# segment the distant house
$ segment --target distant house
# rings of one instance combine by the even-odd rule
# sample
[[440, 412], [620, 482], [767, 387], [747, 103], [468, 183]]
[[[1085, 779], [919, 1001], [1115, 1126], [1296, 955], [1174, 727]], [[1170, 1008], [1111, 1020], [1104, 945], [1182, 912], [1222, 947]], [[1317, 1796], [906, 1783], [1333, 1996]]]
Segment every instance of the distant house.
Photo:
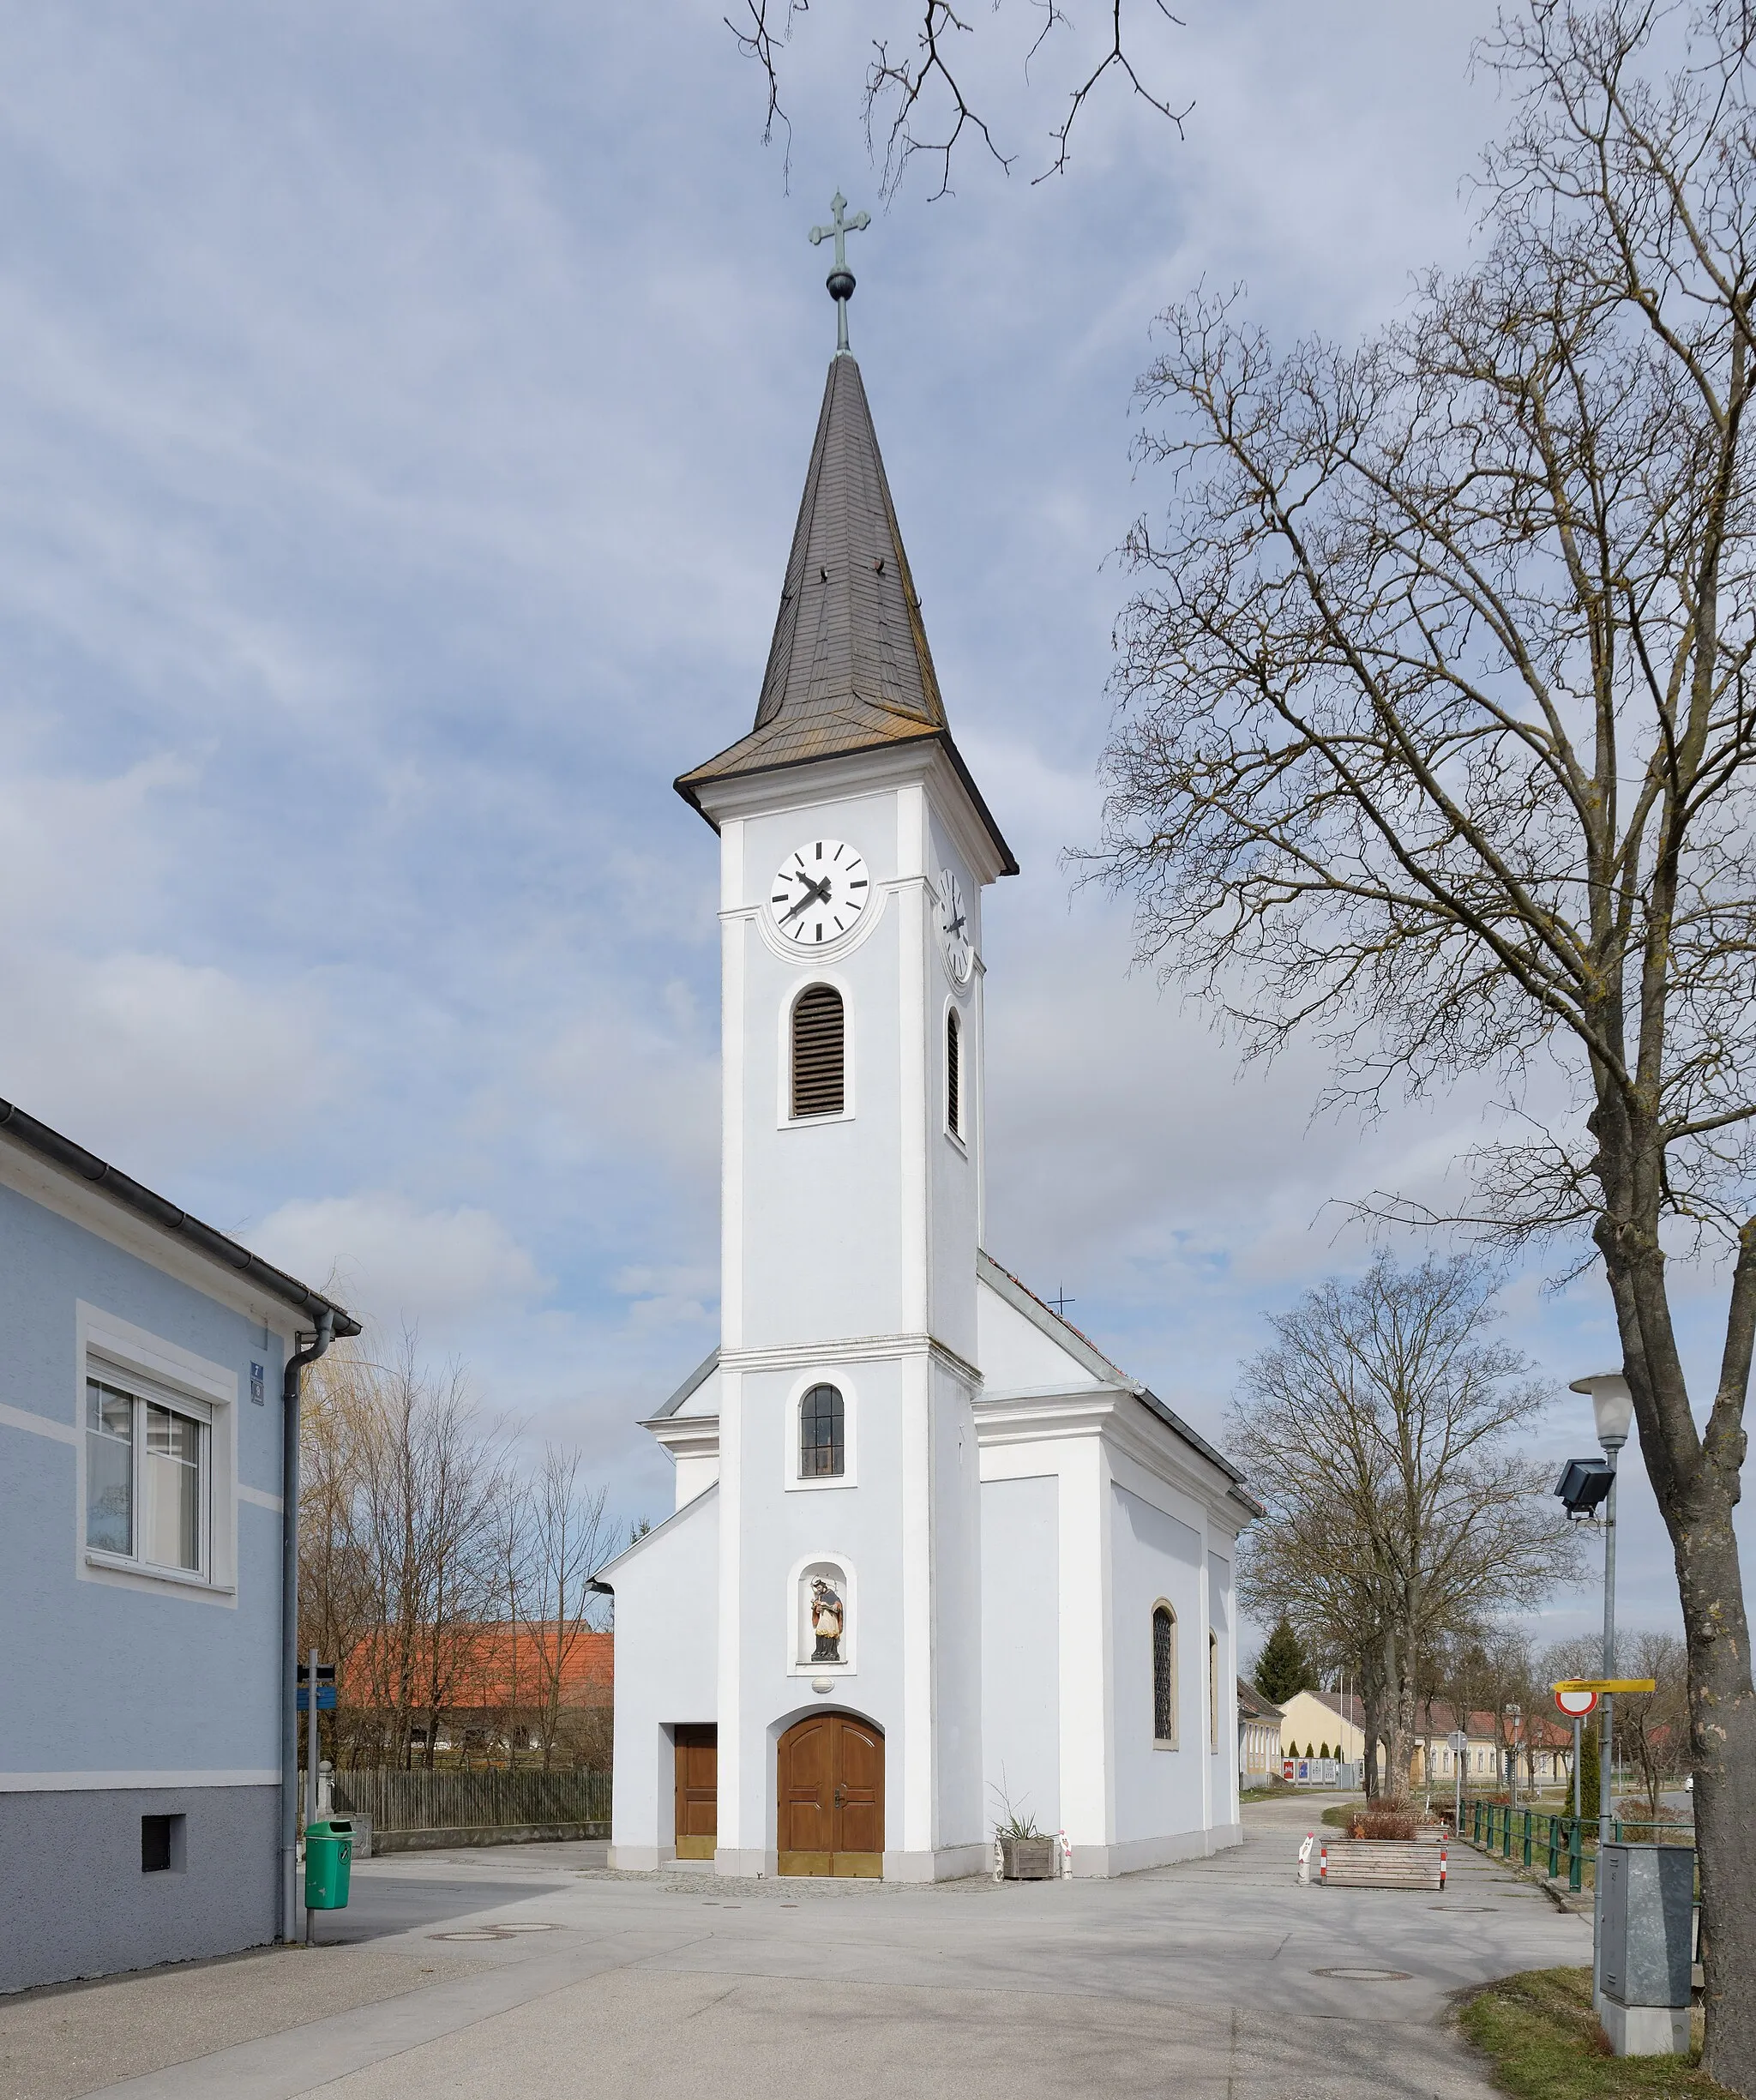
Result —
[[[1512, 1758], [1516, 1754], [1521, 1782], [1550, 1784], [1571, 1777], [1573, 1736], [1571, 1727], [1546, 1714], [1496, 1717], [1492, 1712], [1473, 1711], [1464, 1716], [1445, 1701], [1434, 1700], [1421, 1707], [1411, 1769], [1413, 1784], [1454, 1785], [1461, 1754], [1464, 1787], [1510, 1784]], [[1459, 1732], [1468, 1736], [1467, 1748], [1459, 1754], [1451, 1747], [1450, 1738]]]
[[[406, 1644], [429, 1688], [424, 1698], [399, 1684], [405, 1664], [400, 1634], [363, 1642], [348, 1656], [340, 1671], [341, 1736], [363, 1748], [367, 1762], [399, 1762], [410, 1751], [424, 1752], [432, 1730], [435, 1750], [466, 1755], [477, 1749], [490, 1757], [539, 1748], [550, 1724], [550, 1676], [559, 1671], [554, 1749], [560, 1761], [608, 1769], [611, 1751], [615, 1638], [612, 1633], [520, 1621], [453, 1626], [438, 1636], [423, 1628]], [[430, 1684], [436, 1676], [442, 1688], [435, 1707]]]
[[1278, 1773], [1280, 1768], [1282, 1709], [1263, 1697], [1250, 1683], [1241, 1678], [1237, 1680], [1238, 1766], [1241, 1777], [1248, 1778]]
[[292, 1860], [282, 1785], [292, 1723], [286, 1704], [292, 1634], [283, 1614], [284, 1378], [296, 1350], [360, 1330], [343, 1309], [8, 1103], [0, 1102], [0, 1595], [5, 1605], [0, 1721], [0, 1991], [227, 1952], [273, 1940], [290, 1918]]
[[1362, 1703], [1357, 1696], [1307, 1688], [1297, 1693], [1282, 1706], [1281, 1753], [1284, 1758], [1335, 1758], [1345, 1762], [1358, 1762], [1364, 1759], [1366, 1741]]
[[[1492, 1712], [1470, 1712], [1462, 1726], [1469, 1742], [1461, 1754], [1450, 1748], [1447, 1738], [1459, 1730], [1459, 1719], [1447, 1703], [1433, 1700], [1418, 1708], [1408, 1783], [1410, 1787], [1439, 1789], [1454, 1785], [1460, 1754], [1465, 1788], [1510, 1784], [1511, 1757], [1516, 1745], [1522, 1782], [1551, 1784], [1570, 1773], [1572, 1731], [1545, 1713], [1497, 1721]], [[1284, 1757], [1337, 1756], [1348, 1762], [1363, 1760], [1365, 1746], [1364, 1711], [1358, 1695], [1303, 1690], [1282, 1708], [1281, 1749]], [[1377, 1747], [1380, 1763], [1388, 1754], [1381, 1741]]]

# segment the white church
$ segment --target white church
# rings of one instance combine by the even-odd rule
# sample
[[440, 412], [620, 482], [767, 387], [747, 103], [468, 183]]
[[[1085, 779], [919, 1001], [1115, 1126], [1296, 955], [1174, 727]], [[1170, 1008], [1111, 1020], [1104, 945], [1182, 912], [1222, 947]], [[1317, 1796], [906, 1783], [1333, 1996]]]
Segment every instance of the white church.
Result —
[[983, 1871], [1006, 1806], [1067, 1840], [1074, 1875], [1112, 1876], [1238, 1843], [1234, 1551], [1255, 1509], [1235, 1467], [985, 1252], [984, 893], [1017, 864], [951, 736], [857, 365], [844, 346], [851, 274], [832, 273], [844, 346], [831, 364], [754, 730], [676, 784], [719, 836], [723, 1023], [722, 1305], [720, 1346], [644, 1424], [675, 1460], [676, 1510], [601, 1573], [616, 1602], [613, 1865], [640, 1870], [693, 1860], [728, 1874], [862, 1875], [922, 1881]]

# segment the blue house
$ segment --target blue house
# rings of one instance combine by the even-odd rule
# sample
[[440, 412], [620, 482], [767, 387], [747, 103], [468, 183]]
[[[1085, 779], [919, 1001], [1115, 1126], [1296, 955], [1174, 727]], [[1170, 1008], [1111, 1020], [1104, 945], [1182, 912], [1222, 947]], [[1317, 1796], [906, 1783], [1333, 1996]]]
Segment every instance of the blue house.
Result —
[[340, 1308], [15, 1108], [0, 1100], [0, 1991], [236, 1950], [291, 1934], [296, 1773], [291, 1693], [296, 1623], [294, 1542], [284, 1493], [296, 1509], [298, 1392], [301, 1365], [359, 1327]]

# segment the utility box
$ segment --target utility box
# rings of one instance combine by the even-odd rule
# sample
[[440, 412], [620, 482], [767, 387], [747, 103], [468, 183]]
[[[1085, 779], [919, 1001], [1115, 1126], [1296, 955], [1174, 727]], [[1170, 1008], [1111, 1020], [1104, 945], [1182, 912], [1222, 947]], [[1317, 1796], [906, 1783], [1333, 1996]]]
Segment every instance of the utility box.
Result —
[[306, 1833], [305, 1879], [305, 1903], [307, 1910], [332, 1910], [346, 1907], [349, 1898], [352, 1844], [351, 1823], [346, 1818], [312, 1821]]
[[1686, 2053], [1689, 2042], [1695, 1855], [1693, 1848], [1647, 1844], [1603, 1845], [1600, 1854], [1599, 1973], [1603, 2001], [1599, 2011], [1606, 2033], [1618, 2055]]

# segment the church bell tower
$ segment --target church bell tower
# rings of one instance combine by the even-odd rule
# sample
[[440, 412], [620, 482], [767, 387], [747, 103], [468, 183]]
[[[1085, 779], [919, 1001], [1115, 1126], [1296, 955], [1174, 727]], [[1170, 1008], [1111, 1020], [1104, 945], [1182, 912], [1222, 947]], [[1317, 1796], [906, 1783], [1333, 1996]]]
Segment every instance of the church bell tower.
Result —
[[977, 1255], [983, 1227], [983, 892], [1016, 865], [953, 740], [845, 317], [854, 281], [845, 262], [843, 199], [830, 227], [840, 345], [830, 365], [760, 701], [750, 733], [676, 783], [720, 836], [723, 1028], [722, 1329], [719, 1361], [718, 1864], [721, 1872], [858, 1872], [925, 1879], [972, 1870], [982, 1841], [979, 1481], [975, 1434]]

